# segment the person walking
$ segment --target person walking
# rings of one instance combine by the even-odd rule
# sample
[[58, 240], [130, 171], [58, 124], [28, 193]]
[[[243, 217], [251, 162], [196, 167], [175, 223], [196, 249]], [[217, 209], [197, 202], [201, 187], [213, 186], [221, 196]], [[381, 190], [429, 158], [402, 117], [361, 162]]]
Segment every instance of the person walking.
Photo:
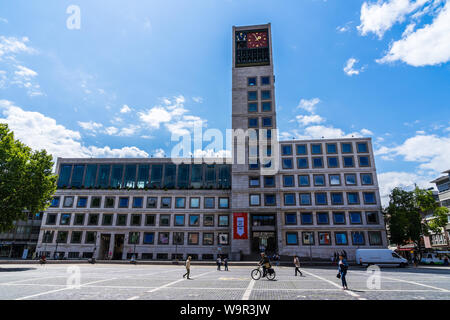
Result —
[[338, 269], [338, 278], [340, 278], [342, 283], [343, 290], [348, 290], [348, 288], [346, 280], [346, 276], [348, 268], [348, 264], [346, 260], [342, 255], [339, 256]]
[[217, 270], [220, 271], [221, 271], [221, 259], [219, 255], [216, 261], [217, 266]]
[[190, 279], [189, 274], [190, 276], [190, 268], [191, 256], [188, 256], [187, 260], [185, 262], [186, 271], [187, 271], [183, 276], [183, 278], [187, 277], [187, 279]]
[[229, 271], [228, 268], [228, 259], [226, 256], [223, 261], [224, 263], [224, 269], [225, 271]]
[[295, 272], [295, 276], [297, 276], [297, 273], [300, 273], [300, 276], [304, 276], [303, 275], [299, 268], [300, 268], [300, 262], [298, 256], [294, 256], [294, 260]]

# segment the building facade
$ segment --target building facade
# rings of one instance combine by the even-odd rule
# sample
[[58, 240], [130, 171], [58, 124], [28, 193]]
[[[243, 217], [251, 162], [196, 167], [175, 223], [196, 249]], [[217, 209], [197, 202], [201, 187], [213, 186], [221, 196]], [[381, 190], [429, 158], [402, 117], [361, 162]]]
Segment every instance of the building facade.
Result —
[[[444, 176], [442, 176], [430, 182], [435, 184], [437, 189], [437, 200], [441, 206], [446, 207], [450, 209], [450, 170], [448, 170], [443, 172]], [[449, 241], [450, 223], [450, 213], [448, 216], [448, 223], [446, 227], [442, 231], [442, 233], [431, 234], [428, 238], [428, 244], [430, 248], [437, 249], [441, 249], [448, 250], [450, 247], [448, 241]]]
[[232, 105], [232, 120], [233, 138], [231, 159], [205, 159], [198, 163], [191, 163], [193, 159], [185, 159], [183, 164], [175, 164], [169, 159], [57, 159], [58, 189], [51, 207], [44, 214], [39, 241], [38, 250], [70, 258], [99, 258], [126, 259], [135, 254], [139, 259], [166, 259], [185, 258], [189, 254], [195, 259], [210, 260], [224, 254], [234, 260], [256, 257], [261, 251], [317, 259], [329, 259], [336, 252], [345, 252], [353, 260], [356, 248], [386, 248], [387, 244], [371, 138], [361, 138], [278, 141], [277, 128], [271, 30], [271, 24], [233, 28]]

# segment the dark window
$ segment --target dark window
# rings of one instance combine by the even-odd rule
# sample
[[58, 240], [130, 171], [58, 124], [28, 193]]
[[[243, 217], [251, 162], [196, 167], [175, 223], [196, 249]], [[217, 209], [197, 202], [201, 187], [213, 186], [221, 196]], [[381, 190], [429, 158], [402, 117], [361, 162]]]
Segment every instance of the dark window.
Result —
[[164, 187], [170, 189], [175, 187], [176, 175], [176, 165], [172, 164], [166, 164], [164, 167]]
[[160, 221], [159, 226], [170, 226], [170, 215], [160, 215]]
[[249, 78], [248, 79], [248, 86], [256, 86], [257, 84], [257, 78], [255, 77], [251, 77]]
[[343, 153], [352, 153], [352, 144], [350, 143], [343, 143], [341, 144], [342, 152]]
[[141, 189], [143, 188], [147, 188], [149, 184], [149, 174], [150, 166], [148, 165], [139, 165], [138, 168], [137, 187]]
[[301, 224], [304, 225], [308, 225], [313, 224], [313, 222], [312, 213], [301, 213]]
[[68, 237], [68, 231], [58, 231], [57, 236], [56, 242], [59, 243], [67, 243]]
[[97, 185], [102, 188], [104, 188], [108, 187], [109, 183], [110, 171], [110, 165], [100, 165], [99, 170], [99, 172], [97, 180]]
[[346, 185], [356, 185], [356, 175], [354, 174], [345, 174], [345, 177]]
[[261, 92], [261, 100], [270, 100], [271, 98], [271, 91], [269, 90], [264, 90], [262, 91]]
[[102, 220], [103, 218], [102, 225], [112, 225], [113, 219], [113, 214], [103, 214]]
[[325, 193], [315, 193], [315, 204], [318, 205], [326, 205], [327, 203], [327, 194]]
[[144, 235], [143, 240], [143, 244], [153, 244], [154, 242], [154, 232], [145, 232]]
[[276, 205], [276, 198], [275, 194], [265, 194], [264, 196], [265, 202], [265, 206], [272, 206]]
[[160, 188], [161, 186], [162, 178], [163, 166], [159, 164], [155, 165], [152, 165], [151, 167], [151, 171], [150, 186], [154, 188]]
[[352, 244], [355, 245], [363, 245], [365, 244], [364, 233], [360, 231], [354, 231], [356, 232], [352, 232]]
[[138, 232], [129, 232], [129, 236], [128, 241], [129, 244], [139, 244], [140, 240], [140, 233]]
[[362, 224], [362, 221], [361, 212], [349, 212], [350, 222], [352, 224]]
[[101, 202], [101, 197], [92, 197], [91, 200], [91, 206], [89, 207], [94, 208], [100, 208]]
[[359, 194], [357, 192], [353, 192], [351, 193], [347, 193], [347, 201], [349, 205], [355, 204], [359, 204]]
[[292, 175], [284, 175], [283, 178], [283, 186], [286, 187], [294, 187], [294, 176]]
[[338, 158], [336, 157], [327, 157], [328, 164], [328, 168], [335, 168], [339, 167], [339, 165]]
[[257, 112], [258, 110], [258, 105], [259, 104], [255, 103], [251, 102], [253, 103], [248, 103], [248, 112]]
[[272, 111], [272, 103], [268, 101], [264, 101], [266, 102], [262, 102], [262, 112], [268, 112]]
[[115, 188], [122, 188], [123, 186], [122, 182], [123, 178], [124, 165], [113, 165], [112, 168], [112, 172], [110, 184], [110, 187]]
[[82, 233], [81, 231], [73, 231], [71, 237], [71, 243], [81, 243]]
[[275, 187], [275, 180], [274, 176], [264, 176], [264, 187]]
[[305, 144], [299, 144], [301, 145], [296, 145], [296, 154], [299, 155], [306, 155], [307, 153], [307, 148]]
[[60, 225], [69, 225], [70, 223], [71, 214], [61, 214], [60, 221]]
[[89, 214], [88, 221], [88, 225], [98, 225], [99, 218], [99, 214]]
[[313, 159], [312, 157], [313, 163], [313, 168], [323, 168], [323, 158], [321, 157], [314, 157]]
[[311, 147], [311, 153], [314, 154], [322, 154], [322, 145], [320, 144], [312, 144]]
[[184, 233], [182, 232], [174, 232], [173, 235], [173, 245], [183, 245], [184, 243]]
[[329, 216], [328, 212], [320, 212], [316, 213], [317, 224], [329, 224]]
[[377, 231], [370, 232], [370, 231], [368, 232], [369, 240], [370, 245], [382, 245], [382, 243], [381, 232], [375, 232]]
[[253, 214], [251, 217], [253, 226], [275, 226], [276, 224], [275, 219], [275, 215], [265, 215]]
[[282, 145], [282, 154], [283, 156], [287, 156], [292, 155], [292, 145]]
[[344, 167], [354, 167], [354, 160], [353, 156], [348, 156], [350, 157], [343, 157], [343, 161]]
[[379, 223], [378, 216], [378, 212], [366, 212], [366, 219], [368, 224], [377, 224]]
[[156, 217], [154, 214], [146, 214], [145, 219], [145, 225], [148, 226], [153, 226], [155, 225]]
[[95, 243], [96, 237], [96, 232], [86, 232], [86, 236], [85, 241], [86, 244], [91, 244]]
[[325, 176], [323, 175], [313, 175], [314, 181], [314, 185], [317, 186], [325, 186]]
[[359, 166], [362, 167], [366, 167], [370, 166], [370, 161], [368, 156], [360, 156], [358, 157], [359, 161]]
[[81, 187], [85, 168], [85, 165], [74, 165], [73, 171], [72, 175], [71, 186], [76, 187]]
[[126, 226], [127, 224], [127, 215], [125, 214], [121, 214], [117, 215], [116, 225], [119, 226]]
[[302, 187], [304, 186], [308, 186], [310, 185], [309, 176], [310, 175], [299, 175], [298, 178], [298, 185]]
[[105, 197], [105, 205], [104, 203], [105, 208], [114, 208], [115, 206], [114, 201], [115, 203], [115, 197]]
[[295, 205], [296, 203], [295, 194], [291, 193], [287, 193], [289, 194], [284, 194], [284, 205], [288, 206], [291, 205]]
[[257, 96], [257, 91], [248, 91], [248, 101], [257, 101], [258, 97]]
[[299, 194], [300, 200], [300, 205], [311, 205], [311, 194], [309, 193], [301, 193]]
[[358, 153], [367, 153], [368, 151], [368, 147], [366, 142], [359, 142], [358, 144], [357, 142], [357, 147]]
[[143, 206], [143, 197], [133, 197], [133, 208], [142, 208]]
[[297, 214], [295, 213], [285, 213], [285, 224], [288, 225], [296, 225], [297, 223]]
[[343, 194], [341, 193], [331, 193], [331, 201], [333, 205], [343, 205], [344, 201], [343, 200]]
[[282, 168], [285, 169], [293, 169], [293, 159], [291, 158], [282, 158]]
[[365, 192], [363, 193], [364, 203], [367, 204], [374, 204], [376, 203], [376, 199], [375, 194], [374, 192]]
[[84, 220], [85, 214], [76, 214], [75, 216], [74, 225], [84, 225]]
[[69, 186], [69, 182], [72, 169], [72, 165], [68, 165], [64, 164], [60, 166], [60, 171], [58, 181], [58, 188], [66, 187]]
[[271, 127], [272, 125], [272, 118], [268, 117], [264, 118], [262, 118], [262, 123], [263, 127]]
[[50, 207], [59, 207], [60, 202], [60, 198], [59, 196], [57, 197], [53, 197], [51, 203]]
[[55, 214], [47, 214], [47, 219], [46, 223], [47, 225], [51, 225], [56, 224], [56, 219], [57, 215]]
[[333, 154], [337, 153], [337, 145], [333, 143], [334, 144], [326, 144], [327, 152], [329, 154]]
[[343, 212], [333, 212], [333, 216], [334, 224], [344, 224], [346, 223], [345, 218], [345, 213]]
[[124, 186], [127, 188], [135, 188], [136, 186], [136, 173], [137, 167], [134, 163], [133, 165], [126, 165], [125, 167], [125, 171]]
[[258, 118], [249, 118], [248, 121], [248, 127], [250, 128], [254, 128], [258, 127]]
[[270, 77], [264, 76], [265, 77], [261, 77], [261, 85], [270, 85]]
[[131, 217], [131, 225], [134, 226], [141, 226], [141, 220], [142, 216], [139, 214], [133, 214]]
[[157, 197], [147, 197], [147, 208], [156, 208], [157, 206]]

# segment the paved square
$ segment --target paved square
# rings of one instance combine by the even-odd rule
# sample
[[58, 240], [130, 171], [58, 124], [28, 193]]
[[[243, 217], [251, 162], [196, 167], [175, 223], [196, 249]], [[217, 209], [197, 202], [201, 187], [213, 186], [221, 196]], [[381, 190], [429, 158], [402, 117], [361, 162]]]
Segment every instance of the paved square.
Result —
[[[437, 299], [450, 300], [450, 268], [439, 267], [399, 268], [381, 268], [379, 287], [368, 287], [367, 281], [371, 275], [363, 268], [351, 267], [346, 277], [350, 290], [342, 291], [340, 284], [340, 280], [336, 278], [336, 268], [328, 267], [302, 267], [303, 277], [294, 277], [294, 267], [276, 267], [276, 281], [270, 281], [266, 279], [252, 280], [249, 273], [254, 267], [246, 266], [230, 266], [230, 271], [217, 271], [215, 266], [192, 266], [191, 273], [192, 280], [182, 279], [185, 269], [181, 266], [168, 265], [82, 264], [75, 265], [65, 264], [49, 264], [44, 266], [36, 265], [1, 265], [0, 270], [0, 299], [37, 300], [41, 299], [62, 300], [154, 300], [265, 300], [411, 300], [415, 299], [422, 300]], [[79, 270], [79, 287], [73, 287], [78, 276], [72, 272]]]

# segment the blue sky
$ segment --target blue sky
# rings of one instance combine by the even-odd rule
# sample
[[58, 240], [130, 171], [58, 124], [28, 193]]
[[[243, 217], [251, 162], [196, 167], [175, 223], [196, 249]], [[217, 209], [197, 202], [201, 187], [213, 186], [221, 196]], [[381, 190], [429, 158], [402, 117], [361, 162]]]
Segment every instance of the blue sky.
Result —
[[[278, 124], [282, 138], [309, 138], [355, 136], [373, 137], [382, 195], [395, 185], [410, 186], [415, 182], [424, 187], [450, 165], [450, 0], [386, 0], [382, 1], [296, 0], [289, 1], [249, 0], [103, 1], [49, 0], [45, 2], [17, 0], [0, 2], [0, 121], [8, 123], [18, 137], [34, 148], [46, 148], [56, 157], [143, 157], [170, 153], [172, 132], [189, 132], [193, 123], [201, 122], [205, 128], [216, 128], [224, 131], [231, 126], [231, 68], [232, 26], [272, 23], [272, 30]], [[66, 22], [74, 15], [66, 11], [73, 4], [80, 9], [80, 29], [69, 29]]]

